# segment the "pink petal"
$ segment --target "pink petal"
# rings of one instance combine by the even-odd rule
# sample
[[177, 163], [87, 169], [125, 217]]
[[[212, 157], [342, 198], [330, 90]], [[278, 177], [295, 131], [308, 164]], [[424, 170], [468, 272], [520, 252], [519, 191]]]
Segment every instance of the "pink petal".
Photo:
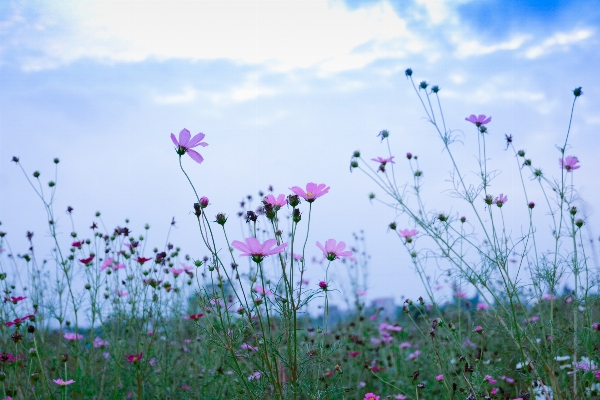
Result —
[[200, 132], [196, 135], [188, 142], [186, 147], [191, 148], [198, 146], [200, 142], [204, 139], [205, 136], [206, 135]]
[[489, 117], [482, 122], [482, 124], [486, 124], [490, 122], [491, 122], [492, 118], [491, 116]]
[[320, 248], [325, 255], [327, 252], [325, 248], [321, 243], [317, 241], [316, 244], [318, 248], [319, 246], [319, 250]]
[[204, 160], [204, 159], [199, 153], [194, 150], [190, 149], [187, 149], [187, 153], [192, 159], [198, 163], [202, 163]]
[[172, 132], [171, 134], [171, 138], [174, 144], [179, 147], [179, 144], [174, 134]]
[[179, 134], [179, 145], [183, 147], [187, 147], [188, 143], [189, 142], [191, 137], [191, 133], [186, 129], [184, 128]]
[[[250, 251], [249, 247], [244, 243], [236, 240], [231, 243], [232, 247], [244, 253], [250, 253]], [[241, 255], [245, 255], [247, 254], [243, 254]]]

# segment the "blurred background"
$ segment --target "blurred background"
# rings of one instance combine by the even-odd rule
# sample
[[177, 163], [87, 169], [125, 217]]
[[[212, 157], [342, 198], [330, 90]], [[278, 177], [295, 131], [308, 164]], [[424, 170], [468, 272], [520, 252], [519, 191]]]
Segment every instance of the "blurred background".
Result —
[[[291, 192], [287, 188], [313, 182], [331, 185], [330, 193], [314, 202], [307, 257], [321, 256], [314, 242], [333, 238], [353, 244], [353, 233], [363, 231], [366, 249], [371, 256], [365, 299], [401, 303], [402, 296], [415, 297], [426, 294], [397, 235], [387, 229], [394, 219], [400, 228], [413, 228], [407, 218], [367, 197], [372, 192], [384, 200], [384, 194], [360, 171], [348, 171], [351, 153], [359, 149], [365, 159], [389, 154], [377, 135], [383, 129], [389, 130], [398, 183], [413, 181], [405, 153], [417, 154], [423, 175], [423, 197], [428, 208], [471, 218], [466, 205], [448, 195], [450, 165], [442, 145], [403, 71], [410, 66], [415, 80], [438, 85], [446, 122], [458, 139], [453, 147], [464, 173], [476, 170], [476, 129], [464, 119], [471, 114], [492, 115], [487, 141], [490, 166], [502, 172], [492, 183], [492, 192], [509, 195], [503, 210], [510, 233], [518, 237], [529, 221], [518, 172], [519, 164], [511, 151], [505, 151], [505, 133], [549, 176], [560, 177], [558, 146], [564, 144], [575, 87], [582, 86], [584, 94], [577, 102], [567, 154], [579, 157], [581, 168], [572, 175], [586, 219], [584, 234], [594, 247], [599, 234], [598, 198], [600, 103], [600, 1], [475, 0], [315, 1], [199, 1], [195, 2], [93, 1], [80, 2], [6, 1], [0, 2], [0, 222], [15, 256], [28, 251], [26, 231], [34, 231], [38, 256], [49, 256], [52, 247], [43, 207], [12, 158], [17, 155], [29, 174], [38, 170], [42, 184], [54, 179], [53, 157], [60, 158], [55, 203], [62, 240], [69, 247], [72, 227], [65, 210], [70, 205], [80, 239], [93, 236], [89, 228], [99, 210], [109, 231], [128, 220], [134, 237], [144, 233], [144, 224], [150, 224], [149, 246], [163, 248], [173, 216], [176, 222], [168, 240], [196, 259], [208, 254], [201, 243], [195, 218], [191, 213], [194, 196], [181, 171], [169, 135], [184, 128], [205, 134], [209, 146], [199, 150], [206, 160], [201, 165], [184, 156], [183, 164], [200, 193], [210, 199], [208, 214], [228, 213], [229, 238], [241, 240], [244, 236], [236, 214], [247, 194], [253, 196], [252, 208], [258, 206], [258, 192], [273, 184], [274, 194]], [[451, 281], [441, 276], [445, 266], [431, 264], [428, 271], [441, 299], [452, 297]], [[544, 220], [545, 209], [540, 209], [536, 223], [542, 241], [551, 239], [550, 223]], [[312, 286], [324, 278], [324, 266], [310, 263], [308, 274]], [[331, 268], [342, 288], [346, 265], [337, 260]]]

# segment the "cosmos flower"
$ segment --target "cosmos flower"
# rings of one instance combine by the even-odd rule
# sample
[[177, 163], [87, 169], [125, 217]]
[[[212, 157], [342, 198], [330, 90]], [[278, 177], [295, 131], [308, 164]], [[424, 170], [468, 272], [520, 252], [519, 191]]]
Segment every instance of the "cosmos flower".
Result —
[[232, 242], [232, 246], [236, 249], [242, 252], [241, 256], [250, 256], [254, 261], [258, 263], [262, 261], [264, 257], [280, 253], [287, 247], [287, 242], [277, 246], [277, 239], [269, 239], [262, 243], [256, 238], [251, 237], [245, 239], [245, 243], [236, 240]]
[[202, 163], [204, 159], [199, 153], [191, 149], [198, 146], [206, 147], [208, 144], [202, 141], [206, 135], [202, 133], [199, 133], [192, 138], [189, 130], [184, 128], [179, 134], [179, 140], [176, 139], [175, 135], [171, 132], [171, 138], [176, 147], [176, 152], [181, 156], [187, 153], [192, 159], [198, 163]]
[[347, 257], [352, 256], [352, 251], [344, 251], [346, 245], [344, 241], [337, 242], [333, 239], [328, 239], [324, 246], [319, 242], [317, 240], [316, 245], [323, 251], [324, 258], [327, 258], [330, 262], [341, 257]]
[[263, 198], [263, 203], [271, 205], [277, 210], [281, 207], [285, 206], [287, 203], [287, 199], [285, 195], [283, 194], [279, 194], [277, 198], [271, 194], [268, 195]]
[[83, 335], [74, 333], [66, 333], [62, 336], [67, 340], [78, 340], [83, 338]]
[[304, 198], [307, 202], [311, 203], [315, 201], [315, 199], [324, 195], [329, 191], [330, 187], [323, 184], [325, 183], [317, 184], [311, 182], [306, 185], [306, 191], [301, 188], [297, 186], [291, 187], [290, 190], [300, 197]]
[[561, 168], [563, 168], [568, 172], [572, 172], [572, 171], [580, 168], [580, 166], [575, 164], [579, 162], [577, 157], [568, 156], [564, 159], [560, 158], [559, 161]]
[[482, 125], [484, 125], [490, 122], [491, 122], [492, 118], [490, 115], [490, 117], [486, 117], [486, 115], [481, 115], [477, 116], [473, 115], [468, 116], [470, 117], [465, 118], [465, 120], [471, 122], [477, 126], [478, 127]]
[[499, 196], [494, 199], [494, 205], [495, 203], [498, 207], [502, 207], [503, 204], [507, 202], [508, 199], [506, 195], [502, 195], [504, 194], [502, 192]]
[[60, 379], [57, 379], [53, 380], [53, 382], [61, 386], [66, 386], [71, 384], [75, 382], [75, 381], [71, 379], [72, 380], [64, 381], [65, 380], [58, 378]]
[[136, 363], [142, 359], [143, 358], [143, 354], [141, 351], [139, 354], [125, 355], [125, 357], [129, 363]]

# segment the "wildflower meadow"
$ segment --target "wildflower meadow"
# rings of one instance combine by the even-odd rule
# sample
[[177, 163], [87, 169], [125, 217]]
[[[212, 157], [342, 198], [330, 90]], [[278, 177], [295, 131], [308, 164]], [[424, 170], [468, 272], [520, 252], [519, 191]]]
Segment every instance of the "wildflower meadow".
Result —
[[[600, 342], [599, 273], [592, 247], [582, 230], [587, 220], [577, 205], [579, 168], [596, 168], [591, 160], [579, 160], [576, 150], [585, 144], [570, 142], [571, 127], [578, 123], [577, 100], [584, 94], [581, 87], [572, 90], [572, 108], [565, 111], [564, 141], [548, 148], [522, 149], [517, 134], [494, 132], [494, 122], [504, 116], [478, 115], [467, 109], [461, 117], [444, 115], [444, 91], [438, 86], [414, 79], [412, 69], [406, 69], [405, 76], [423, 113], [410, 123], [426, 124], [443, 151], [422, 155], [398, 150], [401, 137], [393, 129], [370, 132], [365, 137], [380, 143], [381, 154], [364, 154], [358, 150], [350, 154], [345, 179], [371, 183], [358, 186], [376, 207], [389, 209], [390, 219], [379, 221], [382, 234], [395, 235], [397, 247], [410, 256], [408, 265], [372, 265], [366, 245], [377, 236], [357, 234], [352, 244], [335, 237], [316, 237], [311, 228], [321, 223], [314, 213], [336, 188], [320, 181], [290, 182], [287, 188], [269, 188], [259, 193], [259, 205], [243, 201], [239, 210], [225, 210], [211, 201], [211, 188], [196, 180], [211, 159], [202, 152], [217, 132], [196, 133], [184, 128], [164, 133], [164, 149], [180, 167], [181, 195], [189, 199], [188, 217], [197, 223], [195, 248], [180, 248], [167, 237], [150, 237], [151, 226], [135, 233], [127, 224], [109, 228], [98, 211], [87, 231], [76, 231], [77, 209], [56, 210], [54, 200], [59, 187], [61, 159], [53, 159], [54, 170], [36, 170], [38, 161], [12, 157], [12, 174], [30, 182], [30, 195], [46, 213], [47, 232], [27, 232], [28, 248], [11, 247], [12, 232], [0, 232], [0, 285], [3, 291], [0, 312], [0, 398], [5, 399], [347, 399], [372, 400], [395, 399], [503, 399], [520, 400], [600, 399]], [[422, 283], [422, 297], [404, 299], [403, 304], [368, 304], [364, 276], [374, 268], [386, 268], [389, 274], [418, 276]], [[451, 169], [427, 170], [418, 165], [421, 159], [443, 157]], [[433, 196], [448, 199], [448, 208], [430, 207], [428, 185], [442, 185]], [[493, 184], [501, 172], [517, 182], [509, 192]], [[554, 164], [538, 165], [535, 157], [542, 152], [556, 152]], [[441, 296], [435, 287], [445, 278], [452, 286], [452, 297]], [[321, 263], [324, 273], [317, 282], [307, 279], [306, 272]], [[489, 148], [503, 143], [503, 160], [489, 158]], [[53, 250], [46, 256], [35, 251], [42, 240]], [[346, 309], [331, 299], [335, 295], [346, 300]], [[213, 149], [213, 153], [226, 155], [226, 149]]]

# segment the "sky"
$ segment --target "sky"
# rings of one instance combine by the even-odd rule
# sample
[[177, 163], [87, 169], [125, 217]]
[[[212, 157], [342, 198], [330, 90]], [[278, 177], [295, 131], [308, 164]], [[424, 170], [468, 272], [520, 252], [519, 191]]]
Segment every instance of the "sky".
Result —
[[[273, 184], [276, 195], [310, 182], [327, 183], [331, 192], [314, 203], [307, 255], [319, 256], [314, 242], [333, 238], [351, 243], [354, 232], [363, 231], [371, 259], [366, 298], [392, 297], [400, 304], [402, 296], [417, 297], [425, 294], [401, 242], [386, 226], [395, 219], [400, 227], [412, 227], [407, 218], [367, 198], [370, 192], [384, 196], [360, 171], [349, 172], [350, 154], [359, 149], [366, 159], [388, 154], [376, 134], [387, 128], [400, 183], [411, 179], [404, 153], [418, 154], [428, 208], [461, 214], [466, 207], [448, 195], [450, 163], [434, 130], [424, 119], [424, 111], [403, 71], [410, 66], [416, 80], [439, 85], [445, 119], [461, 140], [454, 145], [464, 171], [474, 171], [475, 128], [463, 119], [470, 114], [492, 115], [488, 139], [490, 163], [501, 172], [491, 190], [510, 196], [505, 209], [508, 224], [517, 234], [526, 222], [517, 168], [513, 155], [505, 150], [505, 134], [513, 134], [515, 147], [522, 149], [547, 172], [559, 176], [557, 145], [564, 142], [575, 87], [583, 87], [584, 94], [577, 102], [567, 153], [579, 157], [581, 167], [574, 175], [581, 206], [585, 208], [587, 238], [598, 238], [600, 189], [597, 182], [600, 117], [600, 42], [600, 1], [477, 0], [343, 1], [198, 1], [194, 2], [92, 1], [4, 1], [0, 3], [0, 221], [15, 254], [27, 251], [26, 231], [34, 231], [41, 250], [49, 242], [43, 208], [12, 159], [16, 155], [29, 173], [39, 169], [43, 183], [53, 178], [53, 157], [60, 157], [56, 204], [63, 243], [69, 245], [70, 224], [62, 209], [73, 206], [76, 229], [85, 238], [97, 210], [108, 227], [123, 225], [126, 217], [134, 234], [142, 234], [144, 224], [151, 224], [149, 243], [163, 246], [172, 216], [178, 223], [168, 239], [196, 259], [208, 253], [201, 246], [191, 207], [195, 197], [180, 170], [169, 135], [184, 128], [206, 134], [201, 165], [184, 156], [183, 165], [201, 194], [210, 198], [209, 212], [230, 214], [229, 237], [243, 239], [236, 215], [241, 200], [250, 193], [256, 206], [258, 192]], [[323, 265], [311, 265], [308, 275], [314, 284], [324, 277]], [[341, 287], [345, 266], [338, 261], [331, 268]], [[440, 279], [442, 297], [450, 294], [449, 283]], [[433, 278], [444, 272], [431, 264], [429, 273]], [[549, 230], [546, 221], [538, 229]]]

